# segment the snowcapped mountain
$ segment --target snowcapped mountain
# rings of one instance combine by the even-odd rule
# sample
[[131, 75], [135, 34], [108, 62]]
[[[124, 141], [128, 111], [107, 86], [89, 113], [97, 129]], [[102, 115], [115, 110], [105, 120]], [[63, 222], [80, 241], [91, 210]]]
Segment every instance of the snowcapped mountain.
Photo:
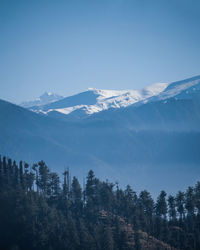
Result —
[[[183, 99], [187, 99], [199, 93], [200, 91], [200, 76], [199, 76], [176, 82], [168, 83], [157, 83], [142, 89], [138, 90], [103, 90], [90, 88], [86, 91], [72, 96], [62, 98], [61, 96], [55, 95], [54, 96], [48, 95], [49, 99], [46, 94], [39, 98], [47, 103], [43, 103], [40, 101], [38, 105], [31, 105], [30, 103], [28, 105], [22, 105], [23, 107], [27, 107], [35, 112], [44, 114], [48, 116], [59, 118], [65, 118], [68, 116], [76, 118], [80, 118], [97, 113], [103, 111], [111, 109], [115, 109], [124, 108], [130, 106], [139, 106], [146, 103], [151, 102], [170, 99], [170, 98]], [[54, 99], [59, 98], [56, 100]]]
[[185, 80], [174, 82], [168, 85], [165, 89], [165, 90], [160, 93], [160, 94], [149, 99], [148, 101], [152, 101], [165, 100], [170, 98], [181, 99], [189, 99], [195, 95], [200, 93], [200, 76], [195, 76], [197, 77], [190, 78]]
[[126, 107], [139, 102], [144, 101], [153, 96], [157, 95], [163, 91], [169, 84], [163, 83], [158, 83], [147, 87], [140, 90], [103, 90], [90, 88], [86, 91], [69, 97], [66, 97], [58, 101], [50, 103], [50, 104], [31, 107], [31, 110], [38, 113], [42, 113], [48, 115], [59, 113], [64, 115], [68, 115], [72, 113], [78, 117], [80, 117], [94, 114], [95, 113], [112, 108], [117, 108]]
[[26, 108], [30, 108], [34, 106], [39, 106], [49, 104], [49, 103], [57, 101], [63, 98], [64, 97], [50, 92], [45, 92], [44, 94], [34, 100], [30, 101], [23, 102], [19, 105]]

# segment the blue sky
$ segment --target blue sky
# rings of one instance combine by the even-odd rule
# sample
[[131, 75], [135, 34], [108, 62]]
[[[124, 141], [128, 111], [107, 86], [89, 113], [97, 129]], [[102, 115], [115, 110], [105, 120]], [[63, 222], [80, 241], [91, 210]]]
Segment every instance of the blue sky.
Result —
[[89, 87], [108, 89], [136, 89], [157, 82], [169, 82], [186, 78], [200, 74], [200, 1], [196, 0], [59, 0], [4, 0], [0, 0], [0, 98], [18, 103], [24, 100], [28, 100], [36, 97], [47, 91], [55, 92], [66, 96], [85, 90]]

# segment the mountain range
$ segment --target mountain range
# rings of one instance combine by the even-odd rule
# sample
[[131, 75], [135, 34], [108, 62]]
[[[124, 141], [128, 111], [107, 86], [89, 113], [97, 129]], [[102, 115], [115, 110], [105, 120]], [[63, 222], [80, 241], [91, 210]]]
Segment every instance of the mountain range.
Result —
[[33, 106], [39, 106], [48, 104], [59, 100], [63, 98], [63, 96], [60, 96], [60, 95], [49, 92], [45, 92], [44, 94], [32, 101], [26, 101], [21, 103], [20, 105], [24, 107], [25, 108], [29, 108]]
[[176, 82], [155, 84], [141, 90], [124, 90], [120, 91], [91, 89], [73, 96], [67, 97], [47, 93], [34, 101], [23, 103], [19, 106], [0, 99], [0, 115], [1, 119], [0, 128], [1, 133], [0, 140], [0, 153], [22, 161], [34, 162], [43, 159], [51, 168], [61, 172], [69, 166], [72, 173], [82, 178], [89, 169], [93, 169], [100, 177], [107, 178], [113, 181], [118, 181], [123, 185], [130, 184], [138, 190], [145, 187], [152, 192], [156, 192], [162, 188], [170, 192], [184, 188], [199, 179], [200, 173], [200, 75], [189, 79]]
[[63, 115], [63, 117], [67, 115], [73, 117], [78, 118], [82, 118], [105, 110], [112, 109], [117, 109], [124, 108], [130, 106], [137, 106], [154, 101], [165, 100], [172, 98], [181, 99], [191, 99], [190, 96], [194, 94], [195, 95], [200, 89], [199, 78], [198, 76], [190, 79], [169, 84], [167, 83], [157, 83], [147, 87], [140, 90], [103, 90], [90, 88], [86, 91], [72, 96], [67, 97], [63, 97], [59, 95], [51, 93], [45, 93], [34, 101], [27, 102], [23, 102], [21, 106], [29, 109], [38, 113], [44, 114], [48, 116], [53, 116], [57, 117]]

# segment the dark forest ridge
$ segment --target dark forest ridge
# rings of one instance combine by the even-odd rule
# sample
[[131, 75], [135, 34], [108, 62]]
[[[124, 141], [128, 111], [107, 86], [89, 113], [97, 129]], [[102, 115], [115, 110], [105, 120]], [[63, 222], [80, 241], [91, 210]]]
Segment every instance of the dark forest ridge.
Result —
[[0, 249], [38, 250], [42, 249], [99, 250], [147, 249], [154, 250], [179, 249], [196, 250], [200, 248], [200, 181], [193, 187], [188, 187], [184, 193], [180, 191], [174, 196], [167, 196], [166, 191], [161, 191], [155, 202], [147, 190], [141, 191], [138, 195], [128, 184], [124, 190], [119, 188], [118, 184], [114, 184], [108, 181], [104, 182], [95, 177], [94, 173], [91, 169], [88, 174], [83, 189], [76, 177], [71, 178], [69, 171], [64, 171], [62, 182], [56, 172], [51, 172], [43, 161], [30, 165], [21, 161], [18, 164], [10, 159], [3, 157], [0, 161], [0, 236]]

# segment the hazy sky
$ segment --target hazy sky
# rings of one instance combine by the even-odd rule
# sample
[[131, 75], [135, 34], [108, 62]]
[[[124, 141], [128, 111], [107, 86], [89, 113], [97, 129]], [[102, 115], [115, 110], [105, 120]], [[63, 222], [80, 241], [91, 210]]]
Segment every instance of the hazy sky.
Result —
[[17, 103], [37, 97], [45, 91], [55, 92], [67, 96], [85, 90], [89, 87], [108, 89], [130, 89], [139, 88], [155, 82], [169, 82], [186, 78], [200, 74], [200, 0], [89, 0], [12, 0], [0, 0], [0, 98]]

